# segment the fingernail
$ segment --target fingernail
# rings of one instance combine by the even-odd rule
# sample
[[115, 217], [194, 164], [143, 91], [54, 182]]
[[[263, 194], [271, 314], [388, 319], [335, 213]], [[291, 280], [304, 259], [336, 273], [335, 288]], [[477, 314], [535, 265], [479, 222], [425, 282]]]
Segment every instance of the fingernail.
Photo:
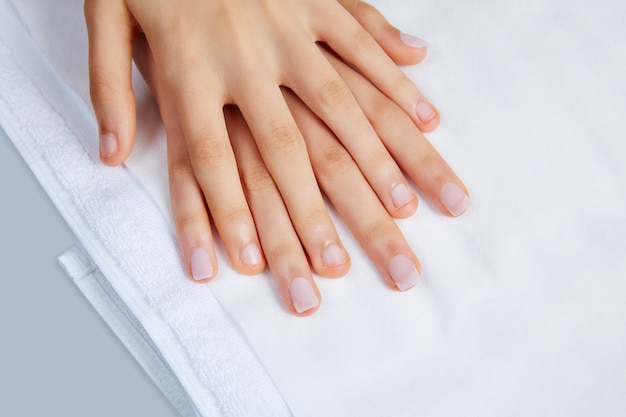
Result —
[[414, 197], [413, 193], [410, 190], [405, 184], [401, 183], [396, 185], [392, 188], [392, 201], [395, 207], [399, 208], [411, 201]]
[[319, 301], [315, 292], [311, 284], [306, 278], [298, 277], [293, 280], [290, 286], [290, 294], [294, 308], [299, 314], [319, 306]]
[[202, 280], [210, 278], [212, 275], [212, 262], [209, 254], [206, 249], [202, 248], [196, 248], [193, 252], [191, 256], [191, 266], [192, 276], [194, 280]]
[[403, 43], [414, 48], [421, 48], [426, 47], [429, 45], [425, 41], [415, 36], [408, 34], [404, 33], [400, 33], [400, 37]]
[[104, 134], [100, 136], [100, 150], [101, 156], [105, 157], [109, 157], [115, 154], [117, 150], [118, 146], [117, 138], [111, 134]]
[[430, 105], [423, 101], [420, 101], [416, 107], [416, 113], [419, 119], [425, 124], [432, 120], [436, 116], [436, 112], [432, 108]]
[[322, 255], [322, 261], [325, 267], [329, 267], [328, 268], [340, 266], [346, 262], [346, 255], [344, 250], [338, 245], [333, 243], [328, 246], [324, 251]]
[[254, 243], [248, 243], [243, 249], [241, 253], [241, 258], [242, 262], [248, 266], [253, 267], [251, 266], [256, 266], [262, 263], [262, 256], [259, 247]]
[[453, 183], [447, 183], [441, 188], [440, 199], [442, 203], [450, 213], [452, 215], [456, 217], [462, 214], [470, 206], [470, 200], [460, 187]]
[[416, 267], [410, 259], [406, 255], [398, 254], [391, 259], [388, 264], [389, 272], [398, 289], [404, 291], [416, 285], [420, 276]]

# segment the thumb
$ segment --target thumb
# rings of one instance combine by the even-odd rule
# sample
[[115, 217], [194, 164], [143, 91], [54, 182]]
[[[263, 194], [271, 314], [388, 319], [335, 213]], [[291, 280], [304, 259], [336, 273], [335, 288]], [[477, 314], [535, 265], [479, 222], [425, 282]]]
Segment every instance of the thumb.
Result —
[[98, 121], [100, 136], [100, 159], [108, 165], [120, 165], [127, 159], [133, 147], [136, 125], [135, 97], [132, 88], [131, 68], [133, 38], [136, 29], [124, 2], [120, 0], [85, 0], [85, 15], [89, 37], [89, 72], [91, 100]]

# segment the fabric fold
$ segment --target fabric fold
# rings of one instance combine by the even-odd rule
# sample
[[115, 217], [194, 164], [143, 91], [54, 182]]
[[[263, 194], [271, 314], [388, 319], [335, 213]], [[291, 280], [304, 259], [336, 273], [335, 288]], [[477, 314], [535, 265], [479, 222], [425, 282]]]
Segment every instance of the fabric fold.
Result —
[[[187, 394], [174, 402], [183, 415], [226, 416], [291, 415], [285, 403], [245, 339], [207, 287], [193, 283], [186, 279], [172, 230], [152, 199], [124, 167], [108, 168], [95, 161], [97, 132], [94, 119], [83, 104], [61, 81], [32, 42], [9, 3], [2, 0], [0, 10], [0, 123], [76, 235], [93, 261], [107, 278], [107, 286], [98, 291], [88, 290], [85, 294], [115, 296], [110, 302], [100, 301], [111, 306], [116, 303], [120, 314], [126, 314], [126, 325], [141, 323], [132, 336], [137, 343], [136, 348], [148, 351], [158, 345], [158, 353], [152, 350], [150, 361], [137, 358], [150, 374], [157, 372], [149, 367], [158, 362], [169, 365], [167, 380], [175, 379]], [[90, 265], [86, 258], [74, 251], [61, 258], [67, 269], [75, 272], [80, 263]], [[87, 275], [103, 277], [87, 265]], [[203, 312], [194, 316], [189, 311]]]
[[[335, 218], [340, 236], [352, 257], [352, 270], [340, 280], [316, 280], [324, 298], [320, 312], [305, 319], [289, 316], [281, 306], [269, 273], [245, 278], [234, 272], [219, 249], [220, 275], [208, 285], [199, 285], [185, 277], [171, 223], [162, 126], [150, 96], [137, 83], [140, 120], [136, 147], [125, 167], [107, 168], [98, 161], [96, 127], [87, 100], [84, 71], [63, 69], [63, 62], [86, 59], [86, 42], [75, 34], [85, 27], [79, 12], [80, 0], [62, 0], [63, 6], [34, 0], [13, 3], [22, 13], [35, 13], [28, 26], [36, 40], [30, 39], [6, 0], [0, 0], [0, 122], [83, 245], [60, 257], [70, 275], [184, 416], [235, 416], [360, 417], [525, 416], [567, 415], [573, 417], [626, 415], [626, 332], [626, 188], [626, 121], [626, 62], [619, 39], [626, 38], [626, 11], [618, 0], [592, 4], [554, 0], [460, 2], [453, 0], [372, 0], [391, 22], [429, 42], [429, 56], [422, 64], [403, 70], [441, 110], [443, 124], [427, 137], [466, 182], [473, 198], [469, 211], [457, 219], [445, 218], [422, 198], [417, 216], [397, 223], [422, 262], [421, 284], [401, 294], [386, 287], [343, 223]], [[42, 15], [72, 8], [72, 19], [59, 18], [71, 28], [64, 39], [40, 23]]]
[[148, 334], [142, 324], [133, 314], [90, 258], [81, 247], [71, 247], [59, 257], [59, 263], [83, 294], [139, 363], [145, 371], [180, 413], [184, 417], [198, 417], [202, 415], [196, 407], [177, 377]]

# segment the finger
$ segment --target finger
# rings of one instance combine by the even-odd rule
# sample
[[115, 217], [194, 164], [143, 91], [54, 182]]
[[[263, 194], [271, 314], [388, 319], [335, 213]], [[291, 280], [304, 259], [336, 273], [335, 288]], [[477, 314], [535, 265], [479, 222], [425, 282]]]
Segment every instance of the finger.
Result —
[[[168, 159], [172, 210], [182, 251], [192, 268], [195, 250], [206, 249], [210, 256], [212, 266], [216, 269], [217, 263], [213, 249], [212, 237], [205, 199], [206, 193], [202, 188], [198, 180], [198, 172], [193, 168], [192, 159], [187, 149], [183, 131], [174, 105], [175, 101], [167, 96], [163, 80], [158, 74], [158, 68], [153, 60], [144, 38], [138, 37], [143, 43], [142, 47], [137, 47], [136, 58], [141, 57], [143, 61], [148, 61], [151, 65], [141, 65], [138, 59], [138, 65], [147, 79], [159, 102], [159, 106], [168, 134]], [[234, 182], [234, 203], [225, 202], [223, 206], [214, 206], [215, 213], [213, 217], [233, 267], [240, 272], [246, 274], [256, 274], [266, 268], [252, 219], [244, 214], [249, 213], [245, 199], [238, 200], [237, 188], [242, 190], [236, 172], [227, 179]], [[243, 213], [243, 219], [228, 218], [229, 213]], [[222, 190], [216, 188], [212, 191], [219, 194]], [[205, 187], [213, 187], [210, 183]]]
[[202, 190], [195, 177], [194, 171], [186, 148], [184, 139], [179, 125], [171, 120], [176, 116], [170, 113], [165, 117], [170, 122], [166, 124], [167, 138], [168, 168], [170, 189], [170, 196], [173, 218], [181, 250], [191, 277], [196, 280], [213, 279], [217, 273], [218, 264], [215, 254], [210, 222]]
[[[420, 91], [383, 51], [374, 38], [350, 15], [348, 11], [340, 7], [332, 13], [326, 10], [320, 10], [320, 18], [315, 21], [320, 22], [317, 31], [320, 40], [324, 42], [343, 59], [351, 63], [371, 81], [374, 85], [395, 102], [409, 115], [421, 131], [432, 131], [439, 123], [440, 117], [436, 109], [424, 96]], [[342, 31], [337, 31], [336, 27], [341, 27]]]
[[170, 197], [173, 218], [182, 254], [189, 276], [198, 281], [208, 280], [214, 278], [217, 272], [218, 265], [214, 249], [214, 245], [210, 222], [202, 191], [195, 177], [185, 145], [184, 139], [172, 101], [164, 99], [163, 85], [157, 73], [157, 69], [145, 37], [140, 34], [134, 42], [134, 59], [138, 68], [155, 96], [166, 127], [169, 182], [170, 188]]
[[[417, 197], [405, 179], [402, 173], [378, 137], [345, 83], [328, 62], [315, 45], [310, 48], [301, 48], [291, 52], [291, 58], [301, 63], [308, 69], [304, 72], [301, 67], [291, 67], [288, 73], [291, 88], [296, 94], [321, 120], [325, 122], [348, 150], [388, 211], [395, 217], [407, 217], [415, 212], [417, 205]], [[317, 75], [309, 78], [310, 72]]]
[[305, 132], [306, 142], [317, 177], [326, 194], [366, 253], [390, 287], [404, 291], [414, 286], [419, 280], [420, 268], [419, 262], [392, 218], [388, 214], [354, 162], [349, 154], [323, 123], [311, 113], [305, 105], [293, 95], [288, 95], [287, 100], [300, 129]]
[[85, 5], [85, 14], [89, 37], [89, 74], [91, 99], [100, 130], [100, 156], [102, 161], [109, 165], [118, 165], [124, 162], [129, 155], [133, 146], [135, 133], [135, 100], [132, 88], [131, 75], [132, 44], [135, 31], [132, 21], [123, 1], [95, 0], [86, 0]]
[[251, 133], [239, 111], [230, 105], [225, 111], [226, 121], [248, 200], [256, 223], [264, 253], [284, 304], [292, 313], [300, 315], [310, 315], [319, 308], [321, 298], [317, 287], [311, 275], [308, 262], [280, 194], [259, 153]]
[[346, 273], [349, 268], [349, 258], [341, 242], [328, 213], [312, 170], [304, 142], [282, 95], [280, 88], [274, 85], [260, 83], [254, 88], [244, 88], [241, 92], [247, 96], [240, 94], [235, 98], [240, 109], [252, 132], [262, 158], [278, 187], [292, 222], [315, 270], [318, 274], [328, 277], [337, 277]]
[[368, 81], [330, 53], [326, 53], [328, 59], [352, 91], [356, 99], [387, 148], [401, 167], [424, 193], [431, 202], [444, 214], [455, 216], [462, 214], [469, 206], [470, 202], [468, 190], [451, 168], [422, 133], [417, 130], [412, 122], [403, 110], [381, 93]]
[[390, 58], [398, 65], [411, 65], [419, 63], [425, 58], [427, 51], [427, 43], [421, 39], [411, 35], [402, 32], [390, 24], [384, 16], [374, 7], [364, 2], [356, 0], [340, 1], [343, 5], [361, 25], [376, 41]]
[[[208, 103], [204, 106], [194, 102], [196, 97], [186, 95], [184, 99], [190, 104], [179, 110], [179, 115], [186, 114], [186, 124], [182, 123], [186, 143], [194, 174], [201, 187], [211, 214], [230, 260], [234, 268], [241, 272], [251, 274], [260, 272], [264, 268], [263, 260], [254, 222], [242, 189], [233, 152], [227, 134], [222, 107], [216, 103]], [[194, 80], [188, 85], [210, 85], [210, 83]], [[204, 91], [202, 97], [209, 97], [210, 91]], [[203, 109], [202, 113], [191, 109]]]

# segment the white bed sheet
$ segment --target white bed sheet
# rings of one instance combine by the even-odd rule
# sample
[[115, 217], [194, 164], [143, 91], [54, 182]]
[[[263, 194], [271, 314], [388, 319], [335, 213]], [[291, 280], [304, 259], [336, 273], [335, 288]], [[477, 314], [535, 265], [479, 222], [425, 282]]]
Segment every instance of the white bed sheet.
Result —
[[[444, 119], [438, 130], [428, 136], [468, 185], [474, 204], [461, 219], [442, 218], [423, 199], [416, 217], [399, 222], [422, 261], [424, 281], [417, 288], [402, 295], [388, 289], [340, 222], [340, 232], [353, 258], [353, 270], [341, 280], [317, 280], [325, 300], [317, 315], [305, 319], [288, 316], [281, 307], [268, 276], [244, 279], [225, 266], [210, 288], [239, 325], [295, 416], [375, 416], [520, 415], [614, 416], [626, 414], [626, 117], [626, 6], [620, 1], [587, 2], [555, 0], [507, 1], [373, 1], [395, 25], [430, 42], [429, 56], [423, 64], [405, 70], [441, 111]], [[87, 101], [86, 47], [80, 0], [14, 0], [34, 36], [68, 84]], [[153, 129], [154, 107], [140, 95], [144, 118], [137, 151], [126, 165], [169, 216], [163, 140]]]

